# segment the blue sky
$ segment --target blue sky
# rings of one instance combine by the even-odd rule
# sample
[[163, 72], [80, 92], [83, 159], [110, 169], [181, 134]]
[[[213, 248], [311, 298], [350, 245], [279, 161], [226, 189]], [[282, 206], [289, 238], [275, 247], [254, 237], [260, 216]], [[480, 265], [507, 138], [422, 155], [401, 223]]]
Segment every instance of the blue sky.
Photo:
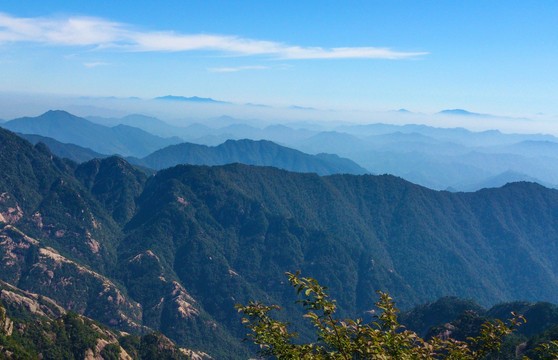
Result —
[[0, 92], [37, 93], [70, 96], [108, 96], [149, 98], [168, 94], [207, 97], [239, 103], [259, 103], [280, 106], [296, 105], [330, 109], [385, 110], [402, 108], [430, 113], [444, 109], [461, 108], [476, 112], [513, 116], [558, 115], [558, 1], [552, 1], [166, 1], [53, 1], [5, 1], [0, 8]]

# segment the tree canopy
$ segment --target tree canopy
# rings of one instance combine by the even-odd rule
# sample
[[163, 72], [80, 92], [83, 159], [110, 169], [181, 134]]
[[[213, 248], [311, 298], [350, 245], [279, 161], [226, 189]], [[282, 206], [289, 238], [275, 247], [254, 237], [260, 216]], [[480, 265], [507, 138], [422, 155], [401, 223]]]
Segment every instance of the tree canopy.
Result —
[[[290, 283], [302, 299], [297, 301], [306, 309], [303, 317], [309, 320], [316, 329], [316, 342], [302, 343], [296, 341], [298, 334], [288, 330], [289, 323], [272, 319], [270, 312], [280, 309], [277, 305], [265, 305], [260, 302], [251, 302], [247, 305], [236, 305], [237, 309], [246, 316], [241, 320], [251, 332], [246, 336], [259, 346], [259, 354], [268, 358], [285, 359], [306, 359], [319, 360], [324, 359], [347, 360], [351, 359], [408, 360], [476, 360], [485, 359], [491, 354], [497, 352], [504, 338], [526, 321], [521, 315], [512, 313], [512, 318], [506, 322], [495, 320], [484, 323], [479, 334], [462, 341], [443, 336], [435, 337], [427, 341], [398, 323], [398, 310], [393, 299], [386, 293], [380, 292], [376, 307], [380, 310], [375, 322], [363, 323], [362, 319], [348, 319], [342, 320], [335, 317], [337, 308], [335, 300], [330, 299], [326, 287], [320, 286], [314, 278], [301, 277], [299, 272], [295, 274], [287, 273]], [[558, 341], [551, 341], [539, 347], [538, 359], [558, 359]]]

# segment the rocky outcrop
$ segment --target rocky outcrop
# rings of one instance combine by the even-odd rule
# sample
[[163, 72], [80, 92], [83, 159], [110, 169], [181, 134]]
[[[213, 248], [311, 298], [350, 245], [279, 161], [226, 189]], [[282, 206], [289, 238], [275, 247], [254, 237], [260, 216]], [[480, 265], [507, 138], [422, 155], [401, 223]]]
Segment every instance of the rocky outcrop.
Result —
[[[5, 225], [0, 231], [0, 280], [17, 285], [25, 290], [41, 294], [54, 299], [65, 308], [78, 312], [120, 329], [140, 332], [149, 331], [142, 325], [142, 308], [140, 304], [130, 299], [108, 278], [94, 271], [67, 258], [51, 247], [42, 247], [39, 241], [27, 235], [12, 225]], [[25, 303], [30, 311], [41, 311], [36, 306], [28, 301], [20, 299], [21, 303]], [[1, 297], [15, 299], [19, 295], [5, 290]]]
[[0, 305], [0, 334], [7, 336], [11, 336], [11, 335], [13, 331], [13, 321], [7, 317], [5, 308], [4, 307]]

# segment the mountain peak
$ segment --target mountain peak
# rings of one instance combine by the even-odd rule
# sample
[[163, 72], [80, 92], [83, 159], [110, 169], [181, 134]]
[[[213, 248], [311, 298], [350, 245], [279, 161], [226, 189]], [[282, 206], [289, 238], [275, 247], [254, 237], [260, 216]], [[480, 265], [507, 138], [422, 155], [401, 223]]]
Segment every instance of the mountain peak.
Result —
[[76, 118], [78, 117], [64, 110], [48, 110], [48, 111], [39, 116], [39, 118], [50, 117]]
[[219, 145], [212, 147], [190, 143], [185, 143], [169, 146], [159, 150], [141, 159], [131, 159], [134, 164], [146, 166], [156, 170], [181, 164], [214, 165], [222, 165], [232, 163], [241, 163], [249, 165], [266, 166], [271, 166], [295, 172], [312, 172], [321, 175], [326, 175], [343, 173], [362, 174], [369, 172], [350, 160], [344, 158], [312, 155], [301, 152], [297, 150], [282, 146], [268, 140], [254, 140], [248, 139], [234, 140], [230, 139]]
[[164, 138], [153, 135], [136, 127], [125, 125], [118, 125], [114, 127], [103, 126], [61, 110], [51, 110], [37, 117], [13, 119], [2, 126], [15, 132], [38, 135], [52, 138], [62, 143], [69, 143], [90, 149], [101, 154], [117, 154], [139, 156], [144, 156], [160, 148], [180, 142], [180, 138]]
[[163, 96], [154, 98], [154, 100], [158, 100], [179, 101], [187, 102], [208, 103], [225, 103], [227, 102], [217, 100], [210, 98], [205, 98], [196, 96], [190, 97], [179, 96], [171, 95], [165, 95], [167, 96]]

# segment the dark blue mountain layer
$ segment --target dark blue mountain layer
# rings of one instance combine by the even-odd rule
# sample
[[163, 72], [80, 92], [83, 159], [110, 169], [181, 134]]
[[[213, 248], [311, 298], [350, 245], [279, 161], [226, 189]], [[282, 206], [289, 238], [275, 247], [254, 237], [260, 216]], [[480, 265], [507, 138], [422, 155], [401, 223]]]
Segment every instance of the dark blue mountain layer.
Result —
[[327, 175], [339, 173], [356, 174], [364, 174], [369, 172], [350, 160], [329, 154], [310, 155], [296, 150], [281, 146], [269, 141], [256, 141], [244, 139], [246, 140], [229, 140], [222, 144], [214, 147], [189, 143], [184, 143], [170, 146], [159, 150], [141, 159], [133, 158], [128, 159], [131, 163], [144, 166], [158, 170], [181, 164], [206, 165], [221, 165], [233, 163], [241, 163], [249, 165], [270, 166], [297, 172], [312, 172], [322, 175]]

